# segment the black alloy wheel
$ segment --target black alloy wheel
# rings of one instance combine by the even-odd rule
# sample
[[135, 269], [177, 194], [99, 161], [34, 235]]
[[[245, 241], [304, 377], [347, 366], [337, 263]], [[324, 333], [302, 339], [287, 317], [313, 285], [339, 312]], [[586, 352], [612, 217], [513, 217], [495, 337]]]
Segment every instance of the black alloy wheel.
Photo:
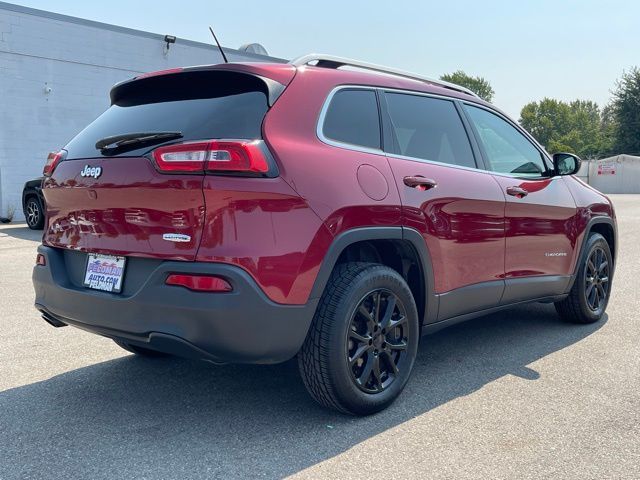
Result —
[[361, 262], [348, 262], [336, 266], [320, 300], [306, 339], [298, 355], [299, 368], [304, 383], [311, 396], [320, 404], [347, 414], [366, 415], [378, 412], [389, 406], [401, 393], [410, 377], [416, 359], [420, 334], [420, 321], [415, 301], [411, 289], [402, 275], [397, 271], [385, 265]]
[[367, 393], [378, 393], [389, 387], [396, 379], [404, 365], [407, 355], [406, 353], [410, 335], [406, 310], [397, 296], [393, 293], [384, 289], [378, 289], [368, 293], [359, 303], [352, 316], [348, 332], [346, 359], [353, 380], [360, 389]]
[[605, 251], [601, 247], [597, 247], [590, 253], [585, 270], [585, 277], [584, 281], [585, 289], [585, 296], [588, 307], [594, 312], [598, 312], [605, 303], [608, 298], [609, 288], [609, 279], [610, 265]]
[[555, 303], [556, 310], [564, 320], [575, 323], [586, 324], [598, 321], [603, 317], [610, 298], [614, 264], [610, 246], [605, 238], [600, 233], [591, 232], [584, 247], [577, 274], [570, 291], [564, 299]]

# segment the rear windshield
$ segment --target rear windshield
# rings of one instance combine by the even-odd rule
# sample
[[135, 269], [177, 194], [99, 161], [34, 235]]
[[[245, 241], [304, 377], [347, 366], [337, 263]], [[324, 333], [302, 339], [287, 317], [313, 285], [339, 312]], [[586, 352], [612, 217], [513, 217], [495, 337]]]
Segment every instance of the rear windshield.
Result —
[[[260, 78], [237, 72], [200, 71], [179, 73], [141, 79], [116, 88], [112, 93], [112, 106], [67, 144], [65, 148], [68, 152], [67, 159], [92, 158], [104, 156], [95, 146], [96, 142], [107, 137], [124, 134], [143, 132], [181, 132], [183, 136], [179, 141], [202, 140], [220, 138], [243, 139], [260, 139], [262, 122], [268, 108], [267, 87]], [[116, 154], [109, 152], [108, 156], [138, 156], [146, 153], [160, 144], [156, 143], [152, 146], [146, 145], [137, 149], [129, 149]]]

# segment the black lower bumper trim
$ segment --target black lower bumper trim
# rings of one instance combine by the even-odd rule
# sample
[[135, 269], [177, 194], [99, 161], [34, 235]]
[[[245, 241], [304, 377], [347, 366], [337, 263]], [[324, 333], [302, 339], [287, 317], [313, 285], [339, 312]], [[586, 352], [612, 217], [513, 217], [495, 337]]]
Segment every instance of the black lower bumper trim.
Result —
[[[167, 261], [158, 263], [136, 290], [125, 294], [115, 294], [92, 290], [79, 286], [71, 280], [63, 250], [40, 245], [38, 252], [46, 256], [46, 266], [34, 266], [33, 281], [36, 294], [35, 304], [49, 322], [71, 325], [97, 334], [184, 357], [197, 358], [222, 363], [276, 363], [288, 360], [296, 354], [303, 342], [315, 311], [317, 299], [310, 300], [306, 305], [284, 305], [273, 302], [265, 295], [248, 273], [238, 267], [217, 263]], [[171, 273], [222, 275], [233, 287], [232, 293], [211, 293], [195, 292], [179, 287], [165, 285], [166, 277]], [[125, 276], [136, 272], [125, 272]]]
[[54, 327], [59, 328], [63, 327], [68, 325], [69, 324], [63, 322], [48, 312], [43, 308], [36, 305], [36, 308], [41, 312], [42, 316], [43, 319], [48, 323]]
[[42, 314], [43, 319], [55, 327], [61, 327], [70, 325], [80, 329], [106, 337], [114, 339], [121, 340], [133, 345], [151, 349], [186, 358], [209, 361], [218, 364], [223, 364], [227, 362], [183, 339], [175, 336], [152, 331], [148, 336], [138, 336], [101, 327], [91, 326], [65, 318], [59, 318], [47, 311], [47, 309], [41, 305], [36, 304], [35, 306]]

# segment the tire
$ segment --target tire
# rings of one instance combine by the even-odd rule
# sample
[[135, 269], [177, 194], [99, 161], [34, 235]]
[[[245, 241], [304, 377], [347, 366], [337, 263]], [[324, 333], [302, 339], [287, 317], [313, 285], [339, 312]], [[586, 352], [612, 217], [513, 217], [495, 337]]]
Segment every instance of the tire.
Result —
[[311, 395], [320, 405], [345, 413], [355, 415], [369, 415], [385, 409], [397, 398], [404, 388], [409, 378], [416, 358], [420, 332], [416, 305], [410, 289], [400, 274], [391, 268], [378, 264], [353, 262], [338, 265], [332, 274], [321, 299], [306, 339], [298, 355], [298, 364], [304, 384]]
[[604, 314], [610, 297], [613, 268], [613, 261], [609, 245], [603, 236], [597, 233], [590, 233], [580, 261], [580, 266], [575, 280], [568, 297], [561, 301], [555, 303], [555, 307], [561, 318], [572, 323], [587, 324], [599, 321]]
[[125, 350], [134, 354], [147, 357], [166, 357], [171, 355], [165, 353], [150, 349], [133, 345], [121, 340], [113, 339], [116, 344]]
[[30, 197], [25, 204], [24, 209], [24, 213], [27, 225], [30, 229], [35, 230], [39, 230], [43, 229], [44, 225], [44, 213], [39, 201], [35, 197]]

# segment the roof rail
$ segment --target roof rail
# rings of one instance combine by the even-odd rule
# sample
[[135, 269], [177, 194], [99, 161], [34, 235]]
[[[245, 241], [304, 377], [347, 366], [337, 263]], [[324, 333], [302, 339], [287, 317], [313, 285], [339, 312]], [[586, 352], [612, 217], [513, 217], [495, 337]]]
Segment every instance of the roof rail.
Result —
[[410, 79], [425, 82], [468, 94], [473, 96], [479, 98], [477, 94], [467, 88], [448, 82], [409, 72], [383, 66], [336, 56], [321, 54], [309, 54], [297, 58], [289, 62], [292, 65], [298, 67], [307, 65], [313, 62], [317, 62], [316, 66], [336, 69], [343, 66], [349, 66]]

